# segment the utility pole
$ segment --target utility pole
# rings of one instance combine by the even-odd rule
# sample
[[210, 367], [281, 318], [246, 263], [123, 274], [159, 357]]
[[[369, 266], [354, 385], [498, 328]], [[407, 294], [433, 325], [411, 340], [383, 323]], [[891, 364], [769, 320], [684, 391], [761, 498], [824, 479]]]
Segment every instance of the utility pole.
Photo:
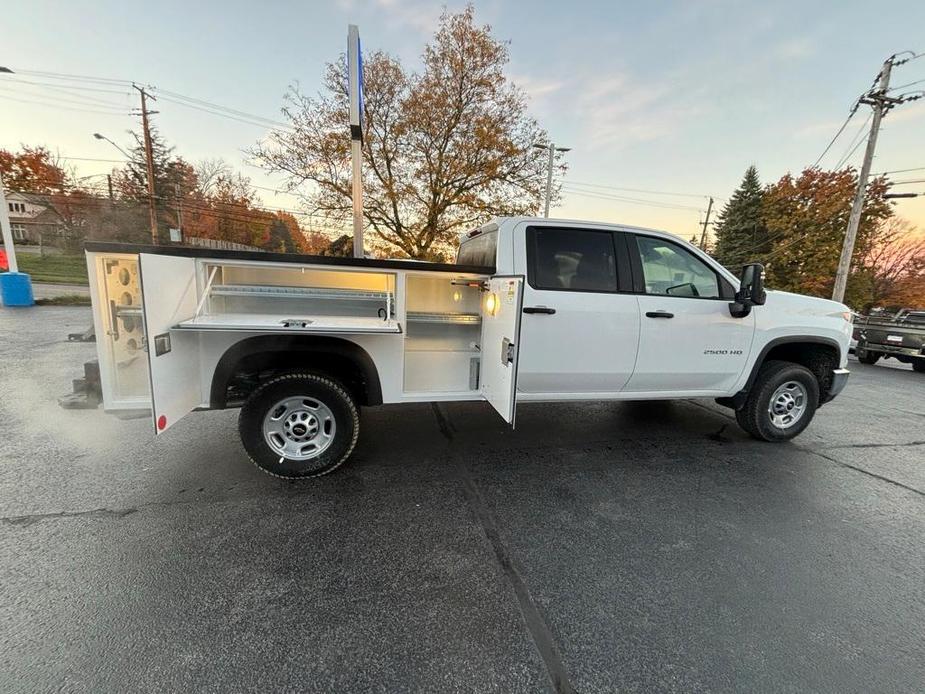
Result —
[[555, 152], [567, 152], [572, 148], [564, 147], [557, 147], [550, 141], [548, 145], [538, 144], [533, 144], [534, 148], [548, 150], [547, 169], [547, 177], [545, 193], [545, 200], [544, 217], [548, 219], [551, 201], [554, 160]]
[[112, 180], [111, 174], [107, 174], [108, 195], [110, 203], [112, 203], [114, 199]]
[[700, 242], [700, 246], [702, 250], [706, 250], [706, 241], [707, 229], [712, 208], [714, 201], [712, 197], [709, 197], [709, 201], [708, 206], [703, 224], [703, 228], [701, 237]]
[[153, 155], [149, 126], [147, 104], [146, 99], [150, 98], [156, 101], [155, 97], [148, 95], [144, 88], [134, 84], [132, 85], [141, 94], [141, 110], [146, 161], [149, 205], [149, 213], [151, 240], [153, 245], [158, 245], [158, 226], [155, 199], [155, 189]]
[[872, 121], [864, 158], [858, 179], [858, 187], [852, 207], [836, 274], [832, 297], [834, 301], [842, 302], [844, 298], [857, 232], [862, 214], [867, 182], [871, 167], [882, 117], [891, 106], [902, 101], [887, 96], [894, 55], [884, 62], [880, 74], [877, 89], [869, 91], [858, 102], [870, 105], [873, 109]]
[[175, 187], [176, 202], [177, 218], [177, 225], [178, 229], [182, 232], [182, 210], [180, 190], [180, 184], [176, 182]]

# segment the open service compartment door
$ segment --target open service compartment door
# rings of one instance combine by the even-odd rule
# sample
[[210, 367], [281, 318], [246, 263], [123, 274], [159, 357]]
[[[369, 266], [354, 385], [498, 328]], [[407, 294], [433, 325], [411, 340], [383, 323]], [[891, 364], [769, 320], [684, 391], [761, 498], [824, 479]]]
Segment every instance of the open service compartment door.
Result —
[[142, 298], [150, 376], [152, 414], [156, 433], [162, 433], [201, 403], [199, 337], [195, 332], [171, 331], [179, 322], [195, 317], [197, 307], [196, 260], [191, 258], [141, 253], [139, 257]]
[[483, 396], [513, 428], [515, 418], [516, 392], [523, 290], [523, 276], [496, 276], [487, 281], [487, 291], [482, 294], [482, 312], [480, 390]]

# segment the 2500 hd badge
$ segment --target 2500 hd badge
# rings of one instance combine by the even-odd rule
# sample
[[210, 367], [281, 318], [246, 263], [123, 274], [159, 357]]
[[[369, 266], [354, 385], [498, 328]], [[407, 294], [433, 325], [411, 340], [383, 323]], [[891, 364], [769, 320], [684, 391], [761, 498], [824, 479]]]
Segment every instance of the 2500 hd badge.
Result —
[[739, 355], [743, 354], [743, 350], [737, 350], [715, 349], [707, 349], [703, 351], [705, 355]]

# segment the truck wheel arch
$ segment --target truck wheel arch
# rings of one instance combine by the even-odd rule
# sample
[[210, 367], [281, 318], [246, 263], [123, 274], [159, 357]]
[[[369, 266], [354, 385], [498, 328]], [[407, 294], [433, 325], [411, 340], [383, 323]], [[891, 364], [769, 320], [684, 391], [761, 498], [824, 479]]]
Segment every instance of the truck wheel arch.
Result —
[[[318, 370], [335, 378], [344, 376], [344, 370], [349, 368], [351, 374], [359, 378], [355, 381], [345, 384], [360, 405], [382, 405], [381, 383], [375, 363], [365, 349], [355, 343], [345, 339], [326, 336], [296, 335], [262, 335], [243, 339], [228, 348], [219, 360], [213, 372], [210, 390], [210, 409], [223, 409], [227, 407], [227, 395], [229, 383], [249, 364], [265, 364], [284, 369], [291, 367], [312, 370], [310, 355], [314, 355], [320, 363]], [[301, 357], [309, 357], [303, 362]]]
[[[776, 337], [764, 345], [753, 364], [747, 381], [743, 389], [730, 398], [718, 398], [716, 402], [739, 410], [744, 404], [748, 394], [758, 376], [761, 366], [769, 359], [777, 359], [797, 363], [807, 367], [816, 375], [820, 388], [820, 405], [828, 401], [828, 392], [831, 387], [831, 374], [825, 373], [819, 362], [831, 354], [831, 369], [839, 368], [842, 356], [839, 344], [835, 339], [818, 336], [797, 336]], [[802, 347], [806, 350], [801, 353]]]

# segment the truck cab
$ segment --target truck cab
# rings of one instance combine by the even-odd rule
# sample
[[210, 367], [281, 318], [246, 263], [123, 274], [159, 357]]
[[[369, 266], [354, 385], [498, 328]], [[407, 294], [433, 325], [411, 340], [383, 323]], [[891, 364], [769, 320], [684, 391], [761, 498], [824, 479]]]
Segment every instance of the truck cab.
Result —
[[155, 432], [161, 435], [193, 409], [240, 407], [239, 430], [247, 454], [264, 471], [287, 478], [316, 476], [332, 471], [350, 455], [359, 427], [359, 406], [409, 402], [485, 400], [513, 427], [518, 402], [712, 398], [735, 410], [740, 425], [759, 440], [784, 441], [803, 431], [817, 409], [844, 388], [851, 316], [846, 306], [822, 299], [764, 290], [760, 266], [747, 266], [739, 279], [699, 249], [666, 232], [610, 224], [525, 217], [498, 219], [462, 236], [455, 263], [333, 258], [105, 244], [87, 245], [97, 335], [104, 405], [111, 410], [150, 408]]

